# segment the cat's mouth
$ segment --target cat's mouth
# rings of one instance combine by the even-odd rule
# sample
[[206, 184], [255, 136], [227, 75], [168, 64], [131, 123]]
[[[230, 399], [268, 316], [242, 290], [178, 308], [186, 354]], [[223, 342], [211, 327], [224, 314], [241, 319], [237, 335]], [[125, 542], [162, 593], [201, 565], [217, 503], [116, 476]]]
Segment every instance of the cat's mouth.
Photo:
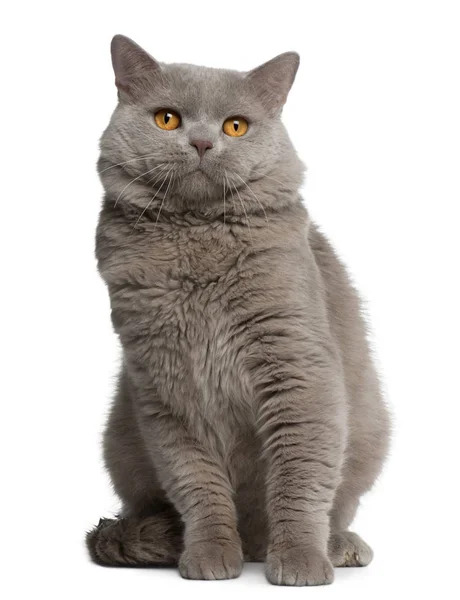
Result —
[[194, 197], [199, 196], [206, 198], [212, 197], [221, 193], [223, 176], [219, 174], [218, 169], [214, 169], [209, 165], [204, 166], [202, 162], [201, 164], [187, 170], [180, 178], [182, 182], [180, 185], [181, 193], [186, 196], [190, 195]]
[[186, 176], [192, 176], [198, 180], [202, 180], [215, 184], [216, 182], [215, 177], [213, 177], [208, 168], [204, 165], [202, 160], [197, 167], [189, 172]]

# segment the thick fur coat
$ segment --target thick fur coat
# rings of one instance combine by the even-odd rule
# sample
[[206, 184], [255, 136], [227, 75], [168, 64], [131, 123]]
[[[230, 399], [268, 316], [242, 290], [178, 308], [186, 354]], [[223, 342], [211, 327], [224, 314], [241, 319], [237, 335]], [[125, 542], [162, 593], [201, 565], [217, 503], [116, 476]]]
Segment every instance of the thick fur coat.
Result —
[[[333, 581], [333, 566], [365, 565], [373, 558], [371, 548], [349, 529], [362, 495], [371, 488], [380, 471], [388, 448], [389, 420], [369, 351], [359, 298], [334, 250], [310, 219], [298, 193], [304, 171], [279, 117], [297, 69], [298, 55], [289, 52], [246, 74], [186, 65], [161, 65], [130, 40], [116, 35], [111, 48], [120, 101], [101, 142], [99, 170], [106, 191], [97, 232], [97, 256], [100, 273], [109, 290], [113, 324], [123, 347], [123, 365], [104, 440], [105, 462], [123, 506], [119, 519], [105, 519], [86, 537], [91, 556], [98, 563], [110, 565], [178, 564], [184, 578], [219, 579], [239, 576], [244, 560], [266, 561], [267, 580], [277, 585], [319, 585]], [[155, 125], [154, 114], [165, 107], [180, 116], [180, 126], [170, 132]], [[242, 116], [250, 126], [242, 137], [230, 137], [221, 129], [224, 120]], [[195, 139], [206, 140], [209, 149], [198, 154]]]

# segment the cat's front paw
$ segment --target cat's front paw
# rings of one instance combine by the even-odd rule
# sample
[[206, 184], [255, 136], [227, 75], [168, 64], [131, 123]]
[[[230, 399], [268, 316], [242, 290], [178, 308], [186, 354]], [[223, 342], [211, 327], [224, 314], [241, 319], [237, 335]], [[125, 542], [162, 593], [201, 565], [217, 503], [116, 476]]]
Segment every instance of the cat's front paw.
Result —
[[181, 576], [187, 579], [210, 580], [230, 579], [238, 577], [242, 571], [243, 563], [242, 552], [240, 546], [228, 544], [209, 543], [194, 544], [185, 549], [179, 560], [179, 569]]
[[332, 583], [334, 579], [334, 574], [333, 567], [328, 557], [318, 550], [311, 548], [294, 547], [283, 550], [272, 550], [268, 552], [265, 567], [267, 579], [271, 583], [276, 585], [297, 586], [309, 586], [324, 585]]

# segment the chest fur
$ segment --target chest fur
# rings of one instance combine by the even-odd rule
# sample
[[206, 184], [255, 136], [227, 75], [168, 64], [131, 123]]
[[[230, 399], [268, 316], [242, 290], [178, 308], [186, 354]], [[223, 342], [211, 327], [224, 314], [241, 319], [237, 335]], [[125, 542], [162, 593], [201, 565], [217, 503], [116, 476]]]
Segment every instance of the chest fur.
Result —
[[[172, 228], [157, 234], [147, 233], [138, 237], [134, 244], [119, 245], [105, 261], [104, 272], [115, 307], [122, 304], [125, 308], [135, 311], [142, 320], [150, 318], [160, 327], [177, 325], [179, 332], [186, 333], [180, 322], [186, 315], [189, 325], [196, 319], [205, 318], [210, 325], [214, 319], [214, 309], [219, 310], [218, 299], [226, 296], [226, 289], [235, 284], [240, 275], [238, 263], [242, 263], [247, 246], [230, 235], [224, 235], [212, 229]], [[205, 330], [204, 324], [200, 322], [200, 328]]]
[[114, 327], [120, 337], [125, 353], [137, 364], [150, 371], [155, 371], [155, 379], [170, 389], [182, 381], [190, 394], [191, 390], [199, 390], [201, 402], [206, 405], [217, 395], [222, 398], [236, 393], [230, 389], [239, 385], [238, 395], [244, 395], [238, 375], [240, 341], [235, 338], [235, 309], [240, 297], [240, 287], [246, 276], [245, 260], [248, 250], [247, 244], [230, 234], [223, 237], [221, 231], [190, 229], [186, 231], [179, 230], [165, 232], [161, 235], [146, 235], [138, 237], [135, 244], [118, 243], [104, 259], [101, 270], [109, 286]]

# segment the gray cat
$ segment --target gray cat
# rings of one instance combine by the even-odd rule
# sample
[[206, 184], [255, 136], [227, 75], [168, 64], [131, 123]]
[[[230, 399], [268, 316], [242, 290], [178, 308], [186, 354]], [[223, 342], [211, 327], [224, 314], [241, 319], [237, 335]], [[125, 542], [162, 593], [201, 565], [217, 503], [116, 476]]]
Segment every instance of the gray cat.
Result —
[[372, 549], [349, 529], [362, 495], [372, 487], [388, 449], [389, 419], [369, 351], [359, 298], [335, 252], [310, 219], [298, 193], [304, 170], [279, 117], [300, 62], [297, 53], [285, 53], [247, 73], [179, 64], [161, 65], [127, 37], [117, 36], [112, 41], [112, 57], [120, 101], [102, 138], [99, 171], [105, 192], [97, 233], [98, 268], [109, 289], [113, 324], [123, 347], [123, 361], [117, 390], [104, 438], [105, 463], [123, 507], [119, 519], [103, 519], [86, 537], [92, 560], [104, 565], [178, 565], [182, 577], [193, 579], [221, 579], [238, 577], [245, 561], [265, 561], [267, 580], [280, 585], [319, 585], [333, 582], [334, 566], [365, 566], [372, 560]]

